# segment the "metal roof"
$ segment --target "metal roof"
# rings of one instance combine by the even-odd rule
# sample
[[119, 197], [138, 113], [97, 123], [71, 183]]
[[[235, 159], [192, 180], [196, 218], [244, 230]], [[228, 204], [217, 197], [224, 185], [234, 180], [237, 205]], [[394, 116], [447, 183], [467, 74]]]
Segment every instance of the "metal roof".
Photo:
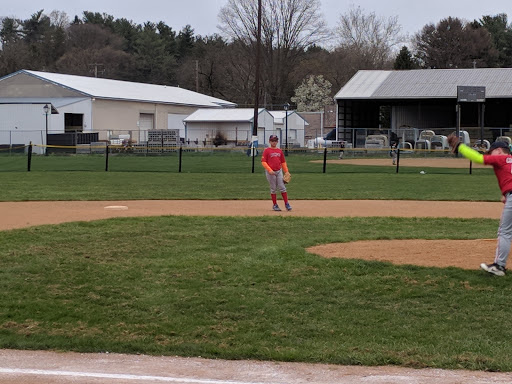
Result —
[[[254, 118], [254, 109], [248, 108], [236, 108], [234, 109], [224, 109], [220, 110], [212, 109], [199, 109], [194, 112], [190, 115], [184, 119], [184, 122], [252, 122]], [[258, 115], [267, 110], [261, 107], [258, 111]]]
[[281, 124], [285, 124], [284, 123], [286, 119], [286, 115], [288, 112], [288, 118], [294, 114], [296, 114], [300, 119], [304, 120], [305, 125], [309, 125], [305, 119], [299, 114], [295, 111], [277, 110], [279, 111], [269, 111], [269, 112], [274, 118], [275, 123]]
[[178, 87], [131, 82], [108, 79], [62, 74], [25, 70], [21, 70], [3, 78], [13, 77], [18, 74], [23, 73], [81, 93], [87, 96], [102, 99], [124, 100], [157, 103], [182, 105], [208, 107], [235, 107], [236, 104], [228, 101], [212, 97]]
[[59, 111], [55, 108], [57, 107], [61, 107], [49, 101], [44, 101], [33, 99], [20, 99], [20, 101], [13, 101], [13, 99], [6, 99], [0, 98], [0, 105], [39, 105], [42, 109], [44, 106], [48, 106], [51, 110], [51, 114], [59, 114]]
[[512, 68], [477, 68], [475, 69], [433, 69], [393, 71], [375, 70], [359, 70], [336, 95], [334, 99], [416, 99], [439, 98], [457, 98], [457, 86], [486, 86], [486, 98], [512, 98]]

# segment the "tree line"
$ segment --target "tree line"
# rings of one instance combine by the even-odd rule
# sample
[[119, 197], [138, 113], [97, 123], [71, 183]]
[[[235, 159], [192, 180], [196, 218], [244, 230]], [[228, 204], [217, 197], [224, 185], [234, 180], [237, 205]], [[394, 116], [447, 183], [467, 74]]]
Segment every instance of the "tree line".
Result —
[[[25, 20], [9, 17], [1, 19], [0, 42], [0, 77], [24, 69], [109, 78], [128, 81], [178, 86], [234, 102], [241, 106], [254, 105], [254, 93], [258, 0], [229, 0], [219, 13], [219, 32], [204, 36], [196, 35], [192, 26], [187, 25], [177, 32], [163, 21], [137, 24], [132, 21], [103, 13], [85, 11], [71, 20], [64, 12], [39, 10]], [[403, 35], [397, 17], [384, 18], [355, 6], [340, 14], [336, 28], [329, 29], [320, 11], [320, 0], [262, 0], [260, 93], [258, 102], [271, 110], [291, 102], [301, 110], [315, 110], [331, 101], [333, 96], [359, 69], [393, 69], [510, 67], [512, 63], [512, 27], [506, 14], [484, 15], [478, 20], [468, 21], [455, 17], [448, 17], [435, 24], [427, 24], [412, 37]]]

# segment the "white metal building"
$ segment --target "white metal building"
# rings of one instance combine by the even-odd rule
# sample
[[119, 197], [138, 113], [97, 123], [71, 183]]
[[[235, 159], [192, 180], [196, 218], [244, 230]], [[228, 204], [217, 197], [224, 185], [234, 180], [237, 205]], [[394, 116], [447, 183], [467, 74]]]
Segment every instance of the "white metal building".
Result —
[[[121, 81], [108, 79], [23, 70], [0, 78], [0, 144], [19, 143], [28, 144], [27, 137], [36, 144], [46, 144], [45, 131], [49, 134], [76, 132], [88, 133], [97, 132], [101, 141], [113, 140], [120, 135], [129, 135], [134, 142], [142, 142], [147, 139], [147, 130], [152, 129], [180, 129], [180, 133], [185, 134], [183, 119], [199, 108], [234, 108], [237, 104], [177, 87]], [[46, 115], [43, 110], [44, 105], [52, 106], [52, 113]], [[19, 134], [22, 130], [32, 132], [28, 136]]]
[[[252, 137], [254, 116], [254, 109], [247, 108], [223, 109], [206, 109], [202, 108], [197, 110], [189, 116], [184, 119], [186, 130], [185, 136], [187, 141], [207, 145], [213, 143], [215, 137], [221, 137], [226, 140], [225, 144], [238, 146], [243, 145], [249, 145]], [[274, 128], [274, 117], [265, 109], [261, 107], [258, 111], [258, 145], [264, 143], [268, 144], [268, 137], [276, 132]]]
[[287, 111], [283, 110], [281, 111], [269, 111], [274, 118], [274, 129], [279, 132], [278, 136], [283, 146], [286, 141], [286, 130], [288, 133], [288, 147], [305, 147], [305, 127], [309, 125], [307, 121], [299, 114], [295, 111]]

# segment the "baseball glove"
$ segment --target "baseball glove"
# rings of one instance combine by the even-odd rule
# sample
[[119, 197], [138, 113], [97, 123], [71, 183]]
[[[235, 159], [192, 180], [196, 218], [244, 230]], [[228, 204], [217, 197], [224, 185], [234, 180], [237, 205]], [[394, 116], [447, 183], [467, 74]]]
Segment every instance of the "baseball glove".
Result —
[[459, 144], [460, 144], [459, 139], [455, 134], [450, 134], [447, 138], [449, 146], [450, 146], [451, 150], [453, 153], [457, 153]]
[[291, 180], [291, 174], [289, 172], [285, 172], [283, 176], [283, 180], [285, 184], [288, 184]]

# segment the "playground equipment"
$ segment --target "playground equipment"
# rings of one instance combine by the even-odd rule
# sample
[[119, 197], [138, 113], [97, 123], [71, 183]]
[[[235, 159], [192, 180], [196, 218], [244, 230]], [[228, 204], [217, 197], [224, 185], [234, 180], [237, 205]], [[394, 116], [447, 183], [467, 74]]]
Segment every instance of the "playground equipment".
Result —
[[[464, 144], [469, 146], [470, 144], [470, 139], [468, 131], [462, 130], [460, 131], [459, 132], [459, 141]], [[454, 133], [455, 135], [455, 132]]]
[[412, 144], [409, 142], [400, 142], [398, 146], [398, 147], [402, 153], [412, 153], [414, 152]]
[[435, 132], [431, 130], [425, 130], [421, 131], [418, 139], [415, 143], [415, 149], [424, 150], [428, 150], [428, 152], [431, 148], [431, 141], [433, 136], [435, 136]]
[[473, 146], [473, 149], [478, 150], [484, 151], [488, 151], [490, 147], [490, 142], [487, 140], [483, 140], [483, 145], [480, 139], [479, 139], [477, 140], [476, 140]]
[[443, 135], [433, 135], [431, 139], [431, 149], [436, 150], [445, 150], [450, 148], [448, 143], [447, 136]]
[[[459, 142], [463, 143], [464, 144], [470, 146], [470, 137], [468, 132], [464, 130], [460, 130], [462, 131], [459, 131]], [[452, 134], [455, 135], [457, 131], [453, 131]]]
[[500, 136], [498, 137], [497, 137], [496, 141], [500, 141], [505, 142], [510, 145], [512, 142], [511, 138], [507, 136]]
[[379, 149], [388, 148], [389, 146], [388, 141], [388, 137], [385, 135], [368, 135], [365, 140], [365, 149]]

